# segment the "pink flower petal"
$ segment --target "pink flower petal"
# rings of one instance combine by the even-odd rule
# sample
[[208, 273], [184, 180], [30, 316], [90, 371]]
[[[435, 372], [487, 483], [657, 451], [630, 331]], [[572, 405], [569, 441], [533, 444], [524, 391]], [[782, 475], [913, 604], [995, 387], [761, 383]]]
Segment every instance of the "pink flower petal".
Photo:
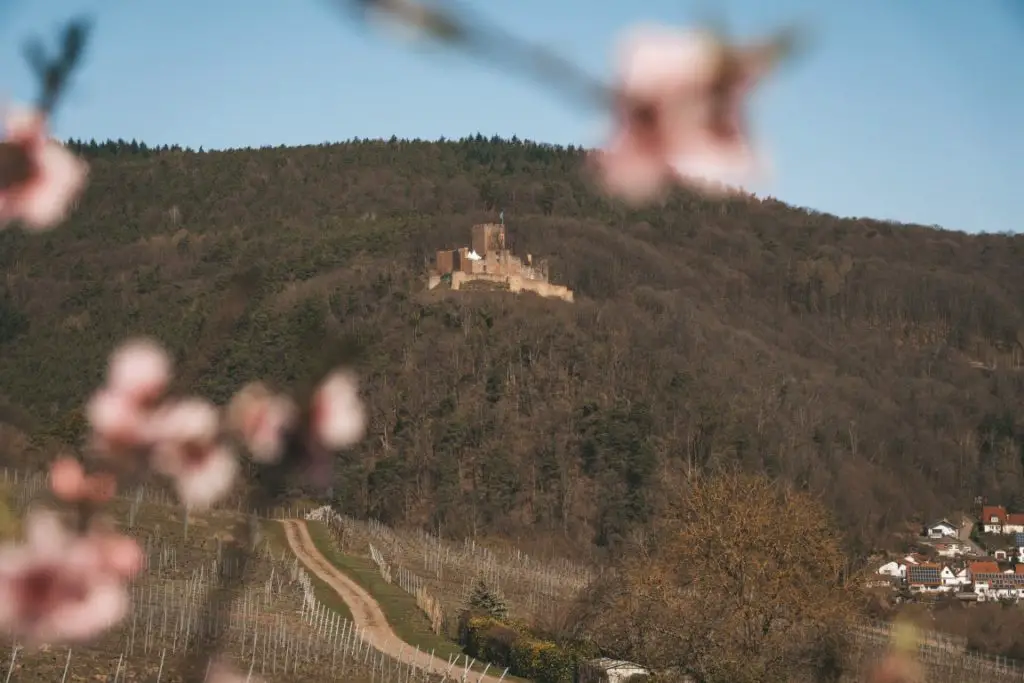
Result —
[[53, 558], [60, 557], [72, 540], [72, 536], [65, 526], [56, 512], [44, 509], [33, 509], [26, 516], [23, 523], [26, 542], [38, 555]]
[[96, 540], [100, 547], [103, 567], [117, 577], [124, 578], [131, 578], [138, 574], [144, 567], [146, 559], [144, 554], [137, 541], [130, 537], [114, 533], [102, 533], [97, 535]]
[[216, 439], [220, 428], [220, 415], [218, 409], [212, 403], [200, 398], [186, 398], [163, 406], [154, 413], [147, 429], [148, 437], [155, 443], [166, 442], [176, 444], [192, 443], [207, 444]]
[[632, 141], [621, 137], [618, 141], [605, 150], [592, 157], [601, 182], [608, 193], [618, 197], [631, 204], [639, 204], [651, 201], [663, 194], [670, 171], [660, 156], [642, 153]]
[[279, 461], [285, 451], [285, 433], [295, 422], [298, 416], [298, 410], [291, 398], [281, 395], [274, 395], [263, 385], [258, 382], [245, 386], [233, 397], [228, 409], [228, 422], [231, 429], [239, 435], [255, 461], [263, 463], [271, 463]]
[[88, 175], [88, 164], [56, 142], [48, 141], [37, 151], [36, 160], [39, 175], [20, 190], [14, 203], [4, 210], [14, 214], [30, 227], [39, 230], [47, 229], [65, 220], [69, 207], [74, 199], [84, 189]]
[[62, 602], [49, 613], [36, 621], [31, 630], [22, 637], [30, 643], [81, 643], [93, 638], [115, 626], [125, 618], [130, 608], [130, 597], [124, 585], [114, 580], [101, 578], [90, 580], [80, 577], [62, 577], [71, 588], [80, 588], [85, 592], [77, 599], [72, 599]]
[[128, 612], [130, 599], [122, 581], [106, 568], [104, 562], [104, 547], [96, 538], [71, 536], [54, 512], [35, 510], [26, 517], [26, 543], [0, 546], [0, 631], [30, 645], [49, 643], [74, 643], [86, 640], [117, 624]]
[[172, 366], [170, 357], [160, 345], [149, 339], [135, 339], [122, 344], [111, 356], [108, 373], [108, 386], [113, 390], [133, 400], [143, 403], [154, 400], [163, 394], [170, 380]]
[[363, 438], [366, 430], [367, 416], [362, 402], [359, 397], [357, 379], [353, 373], [342, 370], [336, 370], [329, 375], [316, 391], [313, 398], [313, 414], [311, 427], [313, 435], [327, 448], [338, 450], [353, 445]]
[[670, 165], [679, 182], [696, 187], [707, 194], [727, 194], [741, 188], [763, 172], [763, 165], [747, 147], [709, 144], [704, 151], [679, 156], [671, 161]]
[[92, 396], [86, 406], [86, 416], [98, 441], [97, 446], [106, 451], [118, 451], [132, 449], [145, 445], [149, 437], [147, 433], [148, 415], [138, 408], [136, 403], [123, 394], [107, 390], [101, 390]]
[[44, 139], [46, 135], [46, 120], [38, 111], [32, 108], [21, 106], [5, 105], [3, 113], [3, 126], [6, 139], [15, 142], [23, 143]]
[[20, 109], [10, 109], [5, 114], [5, 126], [8, 142], [21, 145], [29, 157], [32, 168], [31, 176], [23, 182], [0, 191], [0, 223], [13, 219], [20, 219], [30, 228], [40, 230], [48, 228], [62, 221], [66, 216], [68, 207], [85, 186], [88, 174], [88, 164], [69, 151], [58, 141], [48, 137], [44, 118], [35, 111]]
[[678, 96], [693, 97], [698, 95], [714, 77], [720, 58], [720, 44], [711, 34], [702, 31], [680, 30], [657, 25], [640, 25], [628, 31], [620, 43], [617, 80], [624, 95], [631, 98], [659, 99]]
[[58, 498], [70, 502], [80, 499], [86, 483], [84, 470], [78, 461], [70, 457], [63, 457], [56, 460], [50, 467], [50, 485], [53, 492]]
[[761, 165], [750, 145], [742, 120], [741, 106], [753, 83], [752, 77], [734, 73], [726, 68], [734, 49], [707, 32], [644, 26], [631, 31], [620, 44], [616, 109], [617, 129], [607, 150], [598, 157], [596, 165], [604, 191], [635, 204], [660, 197], [668, 180], [708, 193], [722, 193], [751, 180]]
[[[182, 504], [191, 509], [206, 509], [223, 499], [230, 493], [240, 472], [240, 467], [234, 452], [226, 446], [216, 446], [209, 449], [202, 460], [190, 460], [187, 466], [181, 466], [173, 476], [175, 487]], [[186, 457], [180, 454], [179, 458]]]

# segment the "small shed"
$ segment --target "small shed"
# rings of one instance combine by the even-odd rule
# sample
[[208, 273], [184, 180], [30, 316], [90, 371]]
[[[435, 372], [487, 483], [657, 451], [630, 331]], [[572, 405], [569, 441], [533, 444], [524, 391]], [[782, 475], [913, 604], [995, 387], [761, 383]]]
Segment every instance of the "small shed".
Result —
[[579, 683], [627, 683], [633, 676], [646, 677], [650, 676], [650, 670], [636, 663], [608, 658], [598, 658], [582, 662], [579, 668]]

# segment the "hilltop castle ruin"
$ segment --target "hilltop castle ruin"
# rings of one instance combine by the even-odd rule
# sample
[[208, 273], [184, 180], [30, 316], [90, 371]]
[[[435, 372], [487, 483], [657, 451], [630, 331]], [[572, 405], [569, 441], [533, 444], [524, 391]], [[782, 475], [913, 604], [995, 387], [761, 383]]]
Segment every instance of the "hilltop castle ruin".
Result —
[[549, 282], [547, 263], [542, 261], [535, 264], [531, 254], [527, 254], [525, 264], [506, 247], [506, 233], [504, 224], [487, 223], [474, 225], [471, 230], [471, 246], [437, 251], [434, 265], [428, 277], [428, 289], [434, 289], [443, 282], [449, 282], [452, 290], [459, 290], [466, 283], [489, 283], [513, 292], [530, 291], [545, 297], [557, 298], [573, 303], [573, 290], [561, 285], [554, 285]]

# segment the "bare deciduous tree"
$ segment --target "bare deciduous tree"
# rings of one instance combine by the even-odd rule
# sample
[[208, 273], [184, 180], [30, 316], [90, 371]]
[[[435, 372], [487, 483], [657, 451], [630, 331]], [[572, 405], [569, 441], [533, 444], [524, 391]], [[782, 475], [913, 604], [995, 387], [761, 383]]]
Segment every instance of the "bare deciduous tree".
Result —
[[579, 613], [581, 630], [605, 648], [658, 669], [689, 673], [702, 681], [793, 681], [821, 666], [823, 648], [853, 612], [853, 592], [843, 581], [844, 559], [839, 541], [824, 506], [815, 498], [759, 476], [730, 471], [688, 481], [672, 481], [670, 487], [675, 492], [651, 542], [635, 545], [613, 575], [606, 576], [582, 599]]

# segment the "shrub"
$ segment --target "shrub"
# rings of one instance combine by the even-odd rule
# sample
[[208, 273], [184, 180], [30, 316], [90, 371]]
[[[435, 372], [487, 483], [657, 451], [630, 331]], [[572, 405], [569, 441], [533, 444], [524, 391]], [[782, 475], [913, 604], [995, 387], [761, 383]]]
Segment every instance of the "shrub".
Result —
[[540, 683], [570, 683], [574, 680], [578, 656], [553, 642], [534, 637], [522, 628], [502, 622], [492, 617], [465, 611], [460, 618], [460, 641], [468, 655], [495, 665], [508, 667], [509, 673]]

